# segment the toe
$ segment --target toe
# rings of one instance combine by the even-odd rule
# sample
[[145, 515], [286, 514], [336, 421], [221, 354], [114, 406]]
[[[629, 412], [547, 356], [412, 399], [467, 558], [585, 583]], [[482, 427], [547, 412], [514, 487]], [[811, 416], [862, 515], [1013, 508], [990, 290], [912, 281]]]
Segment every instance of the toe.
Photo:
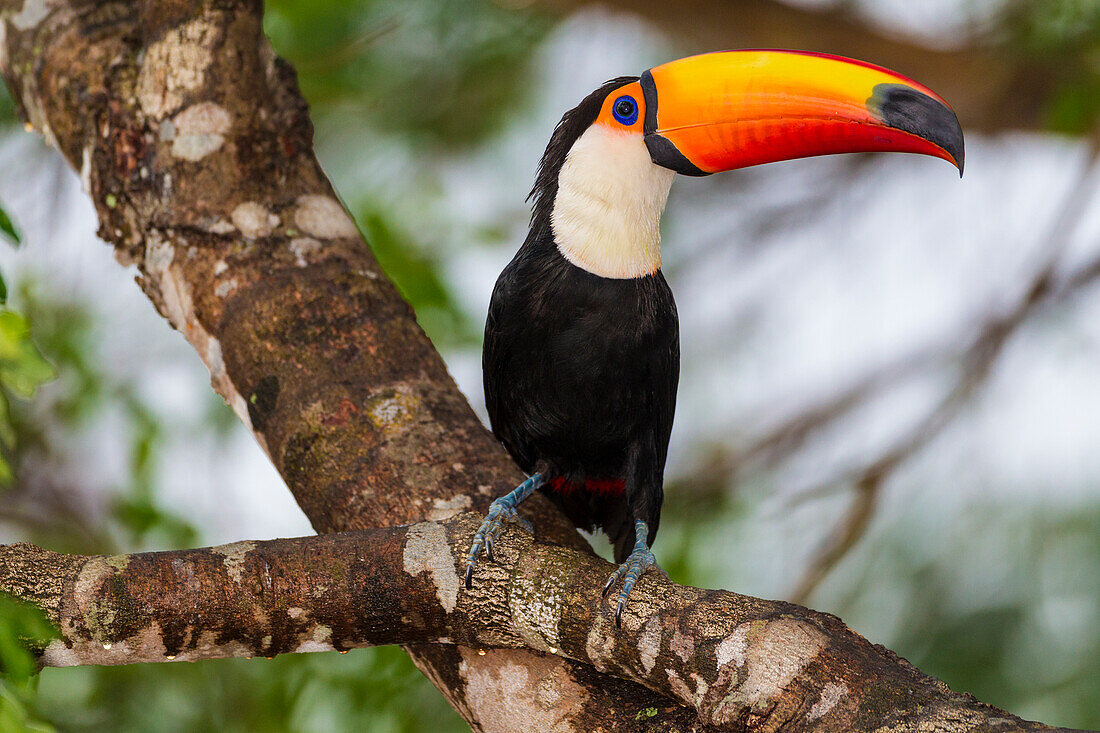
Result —
[[472, 562], [467, 564], [464, 580], [466, 589], [468, 590], [472, 589], [472, 583], [473, 575], [475, 567], [475, 563]]
[[603, 589], [602, 595], [606, 597], [614, 585], [621, 576], [623, 572], [622, 568], [620, 567], [608, 577], [608, 578]]
[[606, 597], [616, 581], [622, 579], [624, 583], [619, 594], [614, 616], [616, 627], [621, 628], [622, 616], [628, 602], [631, 593], [636, 583], [650, 567], [655, 567], [659, 570], [654, 554], [650, 551], [635, 550], [627, 559], [610, 577], [604, 587], [603, 595]]

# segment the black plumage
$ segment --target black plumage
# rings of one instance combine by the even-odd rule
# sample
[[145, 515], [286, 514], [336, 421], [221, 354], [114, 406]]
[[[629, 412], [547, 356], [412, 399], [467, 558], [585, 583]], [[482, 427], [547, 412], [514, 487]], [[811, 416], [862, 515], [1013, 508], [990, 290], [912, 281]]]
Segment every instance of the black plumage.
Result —
[[643, 277], [623, 279], [602, 278], [572, 264], [558, 251], [550, 218], [561, 169], [571, 146], [595, 120], [607, 95], [637, 77], [622, 77], [601, 86], [561, 119], [541, 160], [532, 196], [533, 207], [530, 234], [496, 283], [487, 318], [483, 362], [486, 399], [493, 430], [525, 472], [543, 474], [547, 481], [541, 489], [581, 529], [602, 528], [614, 542], [616, 562], [625, 561], [634, 543], [634, 520], [644, 520], [649, 528], [648, 545], [656, 535], [663, 496], [663, 475], [674, 412], [679, 366], [678, 318], [672, 294], [660, 271]]

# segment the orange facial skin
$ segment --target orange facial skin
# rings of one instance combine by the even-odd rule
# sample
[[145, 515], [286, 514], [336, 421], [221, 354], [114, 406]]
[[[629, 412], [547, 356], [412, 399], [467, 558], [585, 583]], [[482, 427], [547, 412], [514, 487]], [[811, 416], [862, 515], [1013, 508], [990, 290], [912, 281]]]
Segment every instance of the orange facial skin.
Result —
[[830, 55], [774, 50], [746, 50], [705, 54], [674, 61], [648, 70], [640, 81], [648, 112], [644, 126], [645, 134], [662, 138], [660, 146], [650, 145], [651, 152], [661, 148], [667, 158], [672, 146], [684, 159], [668, 167], [697, 175], [796, 158], [836, 153], [885, 151], [918, 153], [942, 158], [962, 169], [962, 134], [953, 111], [939, 95], [908, 78], [878, 66]]
[[[642, 88], [640, 82], [634, 82], [626, 85], [608, 95], [595, 122], [613, 129], [625, 132], [643, 133], [646, 107]], [[613, 109], [616, 102], [624, 96], [629, 97], [637, 105], [637, 120], [632, 124], [625, 124], [615, 117]]]

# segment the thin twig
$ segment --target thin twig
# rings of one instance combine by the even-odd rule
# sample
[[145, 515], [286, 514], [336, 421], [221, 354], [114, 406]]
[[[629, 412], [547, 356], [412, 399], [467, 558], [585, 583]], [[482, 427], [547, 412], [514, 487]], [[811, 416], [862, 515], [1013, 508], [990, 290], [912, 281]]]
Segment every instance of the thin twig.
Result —
[[[1070, 191], [1046, 238], [1052, 244], [1016, 305], [1010, 312], [988, 318], [979, 330], [977, 337], [962, 355], [959, 376], [955, 384], [932, 409], [887, 451], [858, 471], [846, 481], [855, 487], [857, 494], [848, 511], [800, 579], [790, 597], [796, 602], [804, 602], [831, 571], [864, 536], [873, 516], [881, 489], [895, 469], [925, 446], [953, 420], [986, 382], [992, 368], [1010, 340], [1030, 317], [1054, 300], [1066, 297], [1070, 291], [1056, 286], [1058, 269], [1070, 240], [1095, 193], [1098, 177], [1094, 175], [1097, 159], [1097, 147], [1091, 144], [1087, 163], [1083, 167], [1078, 184]], [[820, 486], [800, 493], [798, 499], [819, 495], [827, 485]], [[1089, 280], [1077, 278], [1069, 281], [1084, 283]]]

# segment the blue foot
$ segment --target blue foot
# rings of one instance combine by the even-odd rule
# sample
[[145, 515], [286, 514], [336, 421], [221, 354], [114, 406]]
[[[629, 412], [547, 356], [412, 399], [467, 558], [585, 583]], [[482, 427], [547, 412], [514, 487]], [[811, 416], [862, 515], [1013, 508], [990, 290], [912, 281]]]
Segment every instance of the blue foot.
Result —
[[656, 557], [647, 545], [648, 529], [646, 522], [640, 520], [635, 522], [636, 542], [632, 552], [625, 561], [609, 578], [604, 587], [603, 594], [605, 598], [616, 582], [622, 577], [623, 585], [619, 597], [615, 615], [615, 622], [617, 627], [621, 628], [621, 618], [629, 596], [636, 582], [645, 572], [650, 567], [654, 567], [667, 577], [666, 573], [657, 565]]
[[465, 585], [468, 590], [472, 587], [473, 574], [483, 546], [489, 559], [493, 560], [493, 546], [503, 528], [504, 521], [512, 521], [533, 534], [533, 527], [527, 519], [518, 514], [516, 507], [533, 493], [543, 482], [541, 474], [535, 474], [507, 495], [492, 502], [486, 517], [475, 535], [468, 555], [465, 576]]

